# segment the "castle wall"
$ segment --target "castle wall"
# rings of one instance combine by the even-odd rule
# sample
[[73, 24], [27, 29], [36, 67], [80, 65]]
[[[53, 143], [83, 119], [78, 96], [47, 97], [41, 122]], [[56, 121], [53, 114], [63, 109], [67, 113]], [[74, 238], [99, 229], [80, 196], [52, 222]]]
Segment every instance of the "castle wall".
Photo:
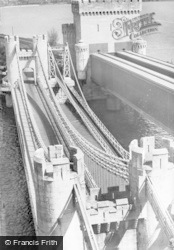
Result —
[[[122, 1], [118, 2], [114, 1], [113, 2], [109, 1], [99, 1], [97, 2], [93, 1], [89, 2], [87, 1], [83, 2], [72, 1], [72, 10], [74, 17], [74, 22], [76, 33], [76, 44], [82, 39], [85, 43], [92, 44], [108, 44], [107, 52], [111, 52], [115, 51], [115, 43], [126, 42], [130, 41], [128, 37], [120, 39], [115, 39], [114, 34], [115, 30], [118, 30], [119, 26], [118, 25], [118, 20], [121, 24], [121, 20], [128, 20], [138, 16], [141, 10], [141, 1]], [[123, 26], [121, 30], [123, 31]]]

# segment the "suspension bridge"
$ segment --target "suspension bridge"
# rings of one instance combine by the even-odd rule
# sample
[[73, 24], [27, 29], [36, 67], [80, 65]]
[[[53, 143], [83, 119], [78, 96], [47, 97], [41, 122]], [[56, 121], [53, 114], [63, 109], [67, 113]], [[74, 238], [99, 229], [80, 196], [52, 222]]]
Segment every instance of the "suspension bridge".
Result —
[[[149, 201], [160, 225], [169, 241], [174, 238], [174, 223], [167, 209], [163, 204], [150, 176], [148, 171], [140, 170], [141, 166], [136, 157], [141, 150], [127, 152], [99, 119], [89, 106], [80, 87], [72, 61], [68, 46], [64, 46], [62, 51], [63, 59], [63, 70], [61, 70], [54, 56], [52, 49], [49, 45], [45, 36], [36, 36], [33, 41], [33, 50], [20, 50], [18, 37], [6, 37], [6, 45], [7, 67], [8, 74], [5, 78], [1, 87], [1, 91], [7, 94], [7, 89], [11, 94], [26, 175], [36, 233], [38, 235], [64, 235], [65, 246], [68, 242], [68, 235], [74, 226], [78, 228], [76, 237], [82, 242], [76, 249], [82, 249], [82, 245], [89, 249], [99, 249], [94, 232], [94, 226], [104, 224], [109, 228], [113, 221], [117, 226], [119, 222], [131, 219], [138, 220], [139, 204], [135, 210], [135, 200], [139, 199], [140, 203]], [[103, 216], [98, 216], [93, 223], [91, 212], [96, 205], [99, 212], [106, 200], [110, 201], [110, 205], [106, 205], [109, 213], [102, 212]], [[118, 216], [118, 202], [119, 193], [122, 201], [128, 199], [126, 216], [123, 212], [124, 202], [123, 202], [120, 216]], [[142, 194], [139, 189], [139, 183], [142, 177], [145, 196], [141, 202]], [[158, 152], [158, 157], [163, 161], [164, 153]], [[105, 201], [101, 202], [101, 197], [105, 197]], [[145, 160], [144, 152], [142, 156]], [[132, 204], [134, 208], [133, 213]]]

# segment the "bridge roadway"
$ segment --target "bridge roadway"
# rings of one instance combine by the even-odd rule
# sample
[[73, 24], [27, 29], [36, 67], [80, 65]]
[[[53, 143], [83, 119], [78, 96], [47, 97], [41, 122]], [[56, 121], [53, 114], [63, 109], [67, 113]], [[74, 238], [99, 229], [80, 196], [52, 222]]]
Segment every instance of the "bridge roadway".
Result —
[[174, 69], [173, 65], [159, 61], [155, 59], [143, 56], [137, 55], [131, 52], [117, 52], [115, 56], [107, 54], [95, 54], [91, 55], [91, 69], [92, 71], [91, 76], [92, 80], [110, 93], [110, 94], [115, 96], [122, 100], [126, 103], [131, 106], [139, 112], [145, 115], [164, 127], [170, 132], [173, 130], [174, 118]]
[[48, 115], [46, 110], [43, 105], [39, 91], [38, 87], [33, 84], [29, 83], [31, 84], [25, 84], [26, 89], [29, 100], [29, 104], [30, 102], [32, 112], [37, 125], [39, 128], [40, 133], [47, 148], [50, 145], [55, 145], [59, 143], [60, 142], [56, 139], [56, 135], [50, 123]]

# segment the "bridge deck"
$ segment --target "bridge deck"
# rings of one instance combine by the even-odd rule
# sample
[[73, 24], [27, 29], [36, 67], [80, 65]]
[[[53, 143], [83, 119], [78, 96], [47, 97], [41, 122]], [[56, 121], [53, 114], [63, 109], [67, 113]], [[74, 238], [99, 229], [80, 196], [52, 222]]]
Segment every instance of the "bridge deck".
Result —
[[46, 111], [44, 107], [37, 88], [34, 84], [25, 84], [27, 92], [31, 106], [36, 123], [39, 129], [41, 135], [46, 146], [58, 144], [59, 143], [56, 139], [56, 137], [51, 125]]

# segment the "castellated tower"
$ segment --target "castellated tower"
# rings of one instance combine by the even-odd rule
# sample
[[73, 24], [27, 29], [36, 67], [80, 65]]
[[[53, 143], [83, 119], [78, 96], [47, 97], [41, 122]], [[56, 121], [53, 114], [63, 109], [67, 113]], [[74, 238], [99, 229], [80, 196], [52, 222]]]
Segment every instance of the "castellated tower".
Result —
[[79, 80], [86, 81], [88, 77], [87, 71], [90, 67], [89, 55], [96, 52], [102, 52], [106, 53], [111, 52], [115, 52], [124, 49], [128, 50], [132, 50], [132, 41], [129, 37], [129, 24], [126, 23], [131, 19], [139, 16], [142, 8], [142, 0], [98, 0], [99, 1], [91, 0], [84, 0], [74, 1], [72, 0], [71, 7], [72, 5], [73, 20], [73, 24], [62, 24], [63, 41], [64, 43], [68, 42], [73, 61], [76, 66], [77, 71]]
[[[85, 249], [85, 244], [83, 234], [82, 234], [80, 221], [77, 212], [76, 207], [73, 188], [75, 183], [79, 183], [81, 187], [82, 192], [84, 196], [83, 198], [85, 201], [85, 197], [84, 164], [83, 154], [80, 149], [73, 147], [70, 152], [71, 168], [70, 166], [70, 162], [68, 158], [64, 156], [63, 147], [62, 145], [57, 145], [53, 146], [48, 146], [48, 161], [46, 161], [44, 156], [44, 152], [42, 148], [36, 150], [34, 157], [35, 190], [36, 194], [37, 220], [37, 229], [38, 235], [53, 236], [64, 236], [63, 242], [64, 248], [68, 250], [71, 244], [71, 249], [81, 250]], [[74, 231], [76, 232], [74, 235]]]
[[87, 0], [83, 1], [72, 1], [72, 9], [74, 20], [74, 25], [76, 36], [76, 43], [82, 40], [89, 45], [89, 49], [90, 53], [99, 51], [106, 52], [113, 52], [123, 48], [127, 49], [131, 45], [128, 37], [124, 38], [124, 36], [121, 40], [115, 35], [123, 31], [122, 28], [124, 27], [120, 27], [121, 23], [119, 20], [131, 19], [139, 15], [141, 10], [142, 4], [141, 0], [118, 0], [110, 1], [112, 0], [96, 1], [91, 1]]

